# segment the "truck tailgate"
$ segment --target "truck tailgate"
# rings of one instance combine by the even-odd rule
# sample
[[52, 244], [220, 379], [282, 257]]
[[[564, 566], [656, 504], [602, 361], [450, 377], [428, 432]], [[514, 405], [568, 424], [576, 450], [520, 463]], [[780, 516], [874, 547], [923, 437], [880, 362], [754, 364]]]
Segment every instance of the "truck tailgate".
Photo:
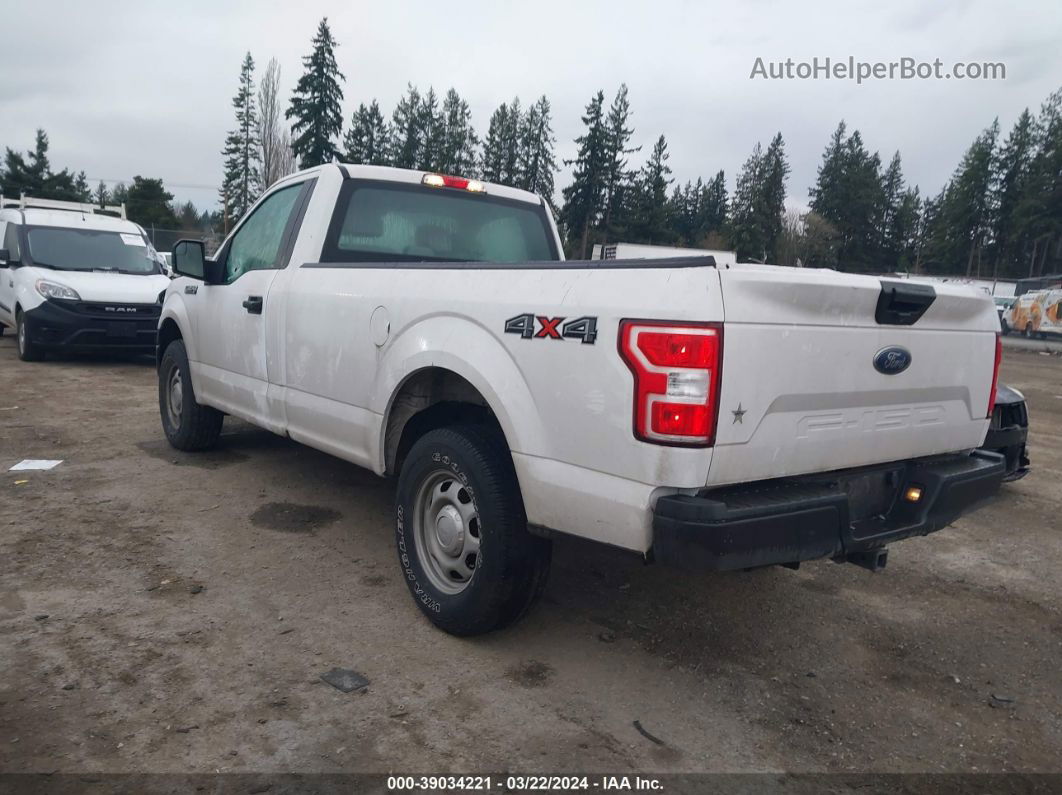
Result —
[[[884, 280], [874, 277], [822, 270], [741, 265], [720, 271], [725, 316], [720, 404], [716, 441], [707, 484], [715, 485], [855, 467], [971, 449], [981, 445], [989, 424], [986, 417], [994, 368], [998, 320], [991, 297], [960, 285], [935, 284], [935, 298], [912, 325], [895, 324], [896, 317], [876, 317]], [[900, 372], [882, 372], [874, 365], [879, 353], [888, 348], [903, 348], [911, 363]]]

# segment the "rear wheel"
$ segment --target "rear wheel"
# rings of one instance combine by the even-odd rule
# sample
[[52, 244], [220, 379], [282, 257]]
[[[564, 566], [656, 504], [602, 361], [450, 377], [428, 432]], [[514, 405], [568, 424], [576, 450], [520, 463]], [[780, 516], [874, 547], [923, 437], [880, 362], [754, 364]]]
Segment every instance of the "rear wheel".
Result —
[[33, 362], [44, 360], [44, 352], [42, 348], [34, 343], [30, 338], [28, 325], [28, 321], [24, 318], [24, 314], [21, 310], [16, 313], [16, 332], [18, 356], [22, 361]]
[[224, 416], [219, 410], [197, 403], [193, 392], [187, 355], [183, 341], [179, 339], [170, 343], [162, 358], [159, 370], [159, 402], [161, 419], [165, 434], [171, 446], [184, 451], [198, 451], [208, 449], [216, 443], [222, 427]]
[[396, 505], [396, 536], [399, 559], [407, 585], [419, 608], [436, 626], [454, 635], [476, 635], [503, 627], [521, 618], [540, 596], [546, 583], [552, 543], [529, 533], [510, 453], [500, 433], [479, 425], [462, 425], [430, 431], [417, 441], [406, 456], [399, 474]]

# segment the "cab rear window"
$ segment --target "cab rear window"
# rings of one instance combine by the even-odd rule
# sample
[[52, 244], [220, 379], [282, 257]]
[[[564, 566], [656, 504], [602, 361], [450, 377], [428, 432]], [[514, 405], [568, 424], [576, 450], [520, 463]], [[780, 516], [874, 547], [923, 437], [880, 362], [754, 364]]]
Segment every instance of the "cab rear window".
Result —
[[494, 262], [549, 261], [558, 259], [552, 232], [543, 206], [481, 194], [471, 194], [456, 189], [351, 180], [343, 185], [322, 257], [325, 262], [412, 262], [416, 261], [453, 262]]

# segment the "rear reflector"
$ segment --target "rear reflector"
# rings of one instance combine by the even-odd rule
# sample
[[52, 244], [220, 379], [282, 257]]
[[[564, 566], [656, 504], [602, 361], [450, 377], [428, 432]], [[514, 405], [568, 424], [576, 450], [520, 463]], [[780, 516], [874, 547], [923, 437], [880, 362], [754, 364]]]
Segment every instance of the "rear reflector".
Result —
[[485, 192], [484, 184], [480, 181], [459, 177], [429, 173], [423, 176], [422, 180], [422, 184], [432, 187], [445, 187], [469, 191], [470, 192]]
[[999, 371], [1001, 363], [1002, 351], [1001, 336], [997, 331], [996, 335], [995, 346], [994, 366], [987, 413], [987, 418], [991, 418], [993, 413], [996, 400], [996, 395], [998, 383]]
[[620, 324], [619, 353], [634, 375], [634, 435], [640, 440], [663, 444], [707, 447], [714, 442], [718, 403], [722, 349], [722, 324], [624, 320]]

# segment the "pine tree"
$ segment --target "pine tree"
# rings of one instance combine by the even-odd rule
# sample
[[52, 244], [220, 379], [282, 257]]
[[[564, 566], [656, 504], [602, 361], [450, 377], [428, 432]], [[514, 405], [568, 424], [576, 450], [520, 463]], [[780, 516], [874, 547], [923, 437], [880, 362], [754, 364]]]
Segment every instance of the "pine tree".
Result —
[[765, 153], [758, 142], [738, 177], [732, 208], [732, 240], [740, 258], [768, 262], [774, 257], [782, 231], [785, 195], [785, 185], [789, 169], [785, 156], [782, 136], [778, 132]]
[[352, 116], [350, 127], [344, 137], [345, 161], [353, 164], [390, 165], [391, 135], [390, 129], [383, 117], [377, 101], [373, 99], [368, 107], [362, 102]]
[[442, 142], [440, 150], [439, 170], [445, 173], [473, 178], [476, 174], [476, 161], [478, 142], [471, 120], [471, 112], [468, 103], [459, 96], [455, 89], [450, 88], [443, 99], [441, 116], [442, 120]]
[[953, 272], [964, 262], [966, 275], [970, 276], [980, 271], [982, 250], [990, 225], [992, 213], [992, 167], [999, 128], [997, 119], [969, 147], [953, 176], [941, 211], [950, 233], [949, 243], [944, 252], [949, 261], [943, 264]]
[[49, 146], [48, 137], [44, 130], [37, 128], [34, 149], [25, 156], [9, 148], [6, 148], [3, 192], [8, 195], [18, 196], [23, 193], [36, 198], [53, 198], [45, 195], [47, 181], [51, 173], [49, 160], [47, 154]]
[[502, 142], [502, 182], [507, 185], [518, 186], [521, 180], [521, 176], [519, 168], [522, 130], [525, 121], [519, 97], [515, 97], [509, 104], [504, 125], [501, 132]]
[[490, 119], [487, 134], [481, 154], [480, 171], [483, 179], [488, 182], [504, 183], [506, 176], [506, 135], [510, 126], [509, 117], [509, 106], [503, 102], [493, 113]]
[[554, 151], [555, 139], [552, 129], [551, 108], [548, 100], [544, 94], [530, 107], [525, 115], [521, 136], [518, 169], [520, 177], [519, 187], [543, 196], [552, 208], [555, 199], [554, 192], [554, 179], [557, 168]]
[[829, 264], [845, 269], [873, 269], [880, 260], [881, 222], [883, 205], [880, 158], [877, 153], [871, 154], [865, 149], [860, 132], [856, 131], [846, 138], [846, 124], [841, 121], [824, 153], [816, 184], [811, 190], [811, 209], [834, 228], [838, 235], [836, 250], [838, 261]]
[[177, 218], [170, 203], [174, 196], [164, 188], [162, 179], [135, 176], [132, 184], [129, 188], [125, 200], [129, 219], [145, 227], [157, 227], [171, 229], [177, 227]]
[[444, 143], [444, 134], [445, 122], [440, 112], [438, 97], [434, 91], [433, 87], [429, 87], [428, 92], [424, 95], [418, 108], [419, 126], [423, 133], [423, 139], [416, 167], [422, 170], [431, 171], [439, 171]]
[[579, 258], [586, 259], [591, 226], [597, 222], [601, 212], [608, 174], [608, 136], [603, 113], [604, 91], [598, 91], [587, 106], [582, 120], [586, 131], [574, 141], [578, 144], [578, 153], [574, 160], [564, 163], [574, 165], [572, 181], [563, 191], [564, 204], [561, 213], [561, 220], [566, 230], [568, 249], [578, 253]]
[[725, 237], [729, 212], [727, 191], [724, 171], [720, 169], [704, 188], [699, 200], [697, 218], [694, 228], [695, 238], [689, 242], [697, 246], [704, 246], [707, 240], [713, 235], [718, 239]]
[[900, 214], [902, 205], [907, 194], [904, 183], [900, 154], [896, 152], [881, 179], [880, 204], [878, 225], [878, 258], [877, 267], [881, 270], [892, 270], [896, 268], [905, 244]]
[[303, 58], [304, 72], [297, 84], [285, 118], [294, 119], [292, 148], [299, 161], [300, 169], [331, 162], [338, 154], [336, 142], [342, 130], [341, 103], [344, 95], [339, 82], [345, 79], [339, 71], [335, 57], [336, 42], [331, 33], [326, 16], [319, 24], [311, 53]]
[[779, 131], [772, 140], [764, 156], [763, 181], [760, 192], [760, 202], [758, 210], [764, 233], [768, 261], [772, 258], [776, 251], [776, 247], [782, 231], [782, 223], [785, 210], [786, 182], [790, 169], [785, 154], [783, 137]]
[[1035, 144], [1034, 133], [1034, 118], [1026, 107], [1019, 117], [1007, 139], [1000, 148], [993, 167], [994, 202], [995, 210], [992, 233], [995, 252], [993, 259], [995, 274], [1020, 275], [1018, 268], [1027, 247], [1025, 237], [1019, 233], [1019, 208], [1028, 188]]
[[611, 105], [606, 122], [607, 160], [603, 204], [602, 240], [603, 244], [614, 237], [613, 217], [620, 203], [620, 195], [625, 188], [632, 188], [631, 182], [634, 176], [627, 168], [628, 163], [627, 156], [640, 150], [640, 146], [632, 148], [629, 144], [634, 131], [629, 125], [630, 107], [627, 85], [622, 83]]
[[421, 128], [422, 121], [420, 93], [412, 84], [407, 84], [407, 92], [397, 105], [392, 116], [392, 153], [393, 165], [400, 168], [414, 168], [420, 157], [425, 132]]
[[1030, 165], [1028, 183], [1016, 212], [1018, 230], [1031, 244], [1028, 254], [1028, 276], [1034, 276], [1049, 272], [1062, 265], [1058, 262], [1062, 240], [1062, 89], [1051, 94], [1042, 105], [1034, 127], [1035, 152]]
[[220, 198], [227, 211], [230, 222], [234, 224], [244, 215], [261, 193], [261, 143], [259, 137], [260, 131], [255, 102], [255, 89], [253, 80], [254, 64], [252, 56], [248, 51], [241, 67], [238, 91], [232, 102], [235, 112], [236, 126], [227, 136], [224, 149], [225, 165]]
[[491, 117], [481, 156], [481, 171], [486, 181], [517, 187], [522, 183], [522, 177], [520, 168], [523, 133], [526, 123], [519, 98], [515, 97], [509, 104], [503, 103], [494, 111]]
[[672, 180], [670, 178], [671, 170], [667, 163], [669, 156], [665, 137], [661, 135], [656, 142], [647, 161], [640, 171], [635, 181], [635, 187], [631, 203], [633, 211], [630, 218], [627, 233], [632, 242], [655, 244], [662, 244], [675, 242], [669, 216], [668, 186]]

